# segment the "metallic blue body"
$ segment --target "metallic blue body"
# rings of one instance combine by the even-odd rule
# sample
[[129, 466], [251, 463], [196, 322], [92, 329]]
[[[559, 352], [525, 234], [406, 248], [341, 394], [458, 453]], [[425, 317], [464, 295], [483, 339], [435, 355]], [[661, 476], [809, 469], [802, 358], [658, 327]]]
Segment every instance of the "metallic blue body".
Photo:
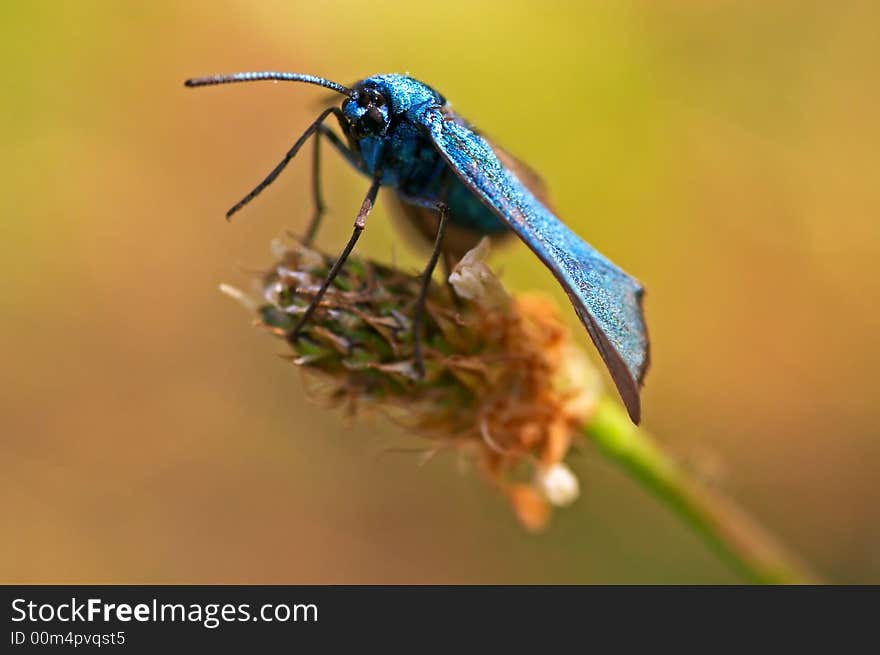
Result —
[[[444, 97], [425, 84], [404, 75], [377, 75], [361, 81], [350, 88], [323, 78], [296, 73], [265, 71], [195, 78], [185, 81], [188, 87], [266, 80], [308, 83], [330, 89], [346, 97], [341, 108], [329, 107], [312, 123], [272, 172], [227, 213], [227, 219], [272, 183], [311, 135], [326, 136], [354, 167], [374, 180], [355, 223], [350, 241], [299, 324], [305, 321], [356, 243], [380, 185], [388, 187], [416, 214], [447, 206], [448, 226], [438, 218], [428, 236], [436, 245], [424, 277], [425, 290], [441, 249], [453, 254], [453, 230], [435, 226], [456, 227], [466, 248], [474, 244], [473, 236], [515, 233], [543, 262], [563, 287], [605, 362], [634, 423], [640, 422], [640, 389], [649, 360], [649, 344], [642, 309], [643, 290], [640, 284], [569, 230], [547, 205], [539, 179], [528, 168], [491, 144], [449, 108]], [[323, 121], [331, 115], [336, 117], [347, 141], [347, 146]], [[321, 211], [320, 192], [315, 184], [316, 226]], [[317, 181], [318, 151], [316, 142], [314, 165]]]
[[445, 183], [451, 222], [486, 235], [511, 230], [536, 253], [562, 285], [610, 371], [633, 421], [640, 422], [639, 390], [649, 361], [649, 345], [642, 307], [643, 289], [639, 283], [578, 237], [534, 195], [510, 168], [503, 166], [493, 146], [450, 110], [442, 96], [431, 88], [405, 75], [378, 75], [355, 84], [353, 96], [342, 104], [343, 115], [356, 126], [368, 110], [358, 103], [358, 94], [376, 92], [383, 96], [382, 119], [360, 136], [356, 130], [349, 134], [350, 148], [360, 158], [358, 168], [371, 177], [381, 172], [381, 182], [404, 196], [422, 202], [438, 201]]

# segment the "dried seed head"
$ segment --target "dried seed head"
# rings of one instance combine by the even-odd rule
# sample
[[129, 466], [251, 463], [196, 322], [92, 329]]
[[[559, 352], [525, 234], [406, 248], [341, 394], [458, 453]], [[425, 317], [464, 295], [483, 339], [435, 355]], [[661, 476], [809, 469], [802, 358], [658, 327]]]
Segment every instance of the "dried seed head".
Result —
[[[599, 374], [573, 342], [552, 301], [538, 295], [509, 296], [485, 262], [489, 244], [485, 240], [461, 260], [450, 277], [450, 286], [432, 284], [427, 301], [422, 337], [425, 377], [417, 376], [413, 358], [413, 311], [420, 288], [420, 277], [352, 256], [295, 342], [288, 337], [330, 268], [332, 259], [299, 245], [286, 250], [273, 246], [280, 261], [260, 280], [259, 325], [274, 335], [289, 340], [293, 363], [320, 377], [323, 397], [356, 410], [378, 408], [433, 443], [430, 452], [454, 448], [474, 458], [490, 480], [507, 495], [524, 527], [540, 530], [549, 516], [549, 505], [568, 505], [578, 496], [578, 483], [572, 472], [562, 462], [569, 449], [573, 432], [589, 418], [600, 392]], [[224, 291], [245, 302], [246, 296], [224, 285]]]

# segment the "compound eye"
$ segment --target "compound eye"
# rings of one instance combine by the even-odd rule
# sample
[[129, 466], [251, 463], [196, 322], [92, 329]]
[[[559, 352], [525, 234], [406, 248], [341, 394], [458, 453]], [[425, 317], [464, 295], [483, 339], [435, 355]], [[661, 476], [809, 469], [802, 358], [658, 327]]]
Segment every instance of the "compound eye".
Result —
[[375, 106], [382, 107], [385, 103], [385, 98], [376, 90], [372, 88], [365, 88], [360, 90], [357, 101], [359, 106], [363, 108], [371, 106]]

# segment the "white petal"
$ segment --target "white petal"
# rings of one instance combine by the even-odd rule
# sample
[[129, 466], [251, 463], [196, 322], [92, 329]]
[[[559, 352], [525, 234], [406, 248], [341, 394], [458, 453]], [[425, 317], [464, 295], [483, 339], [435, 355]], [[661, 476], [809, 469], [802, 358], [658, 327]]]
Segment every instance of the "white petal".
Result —
[[574, 502], [579, 497], [579, 483], [573, 472], [564, 463], [558, 463], [545, 469], [539, 469], [535, 481], [537, 486], [551, 504], [557, 506], [565, 506]]

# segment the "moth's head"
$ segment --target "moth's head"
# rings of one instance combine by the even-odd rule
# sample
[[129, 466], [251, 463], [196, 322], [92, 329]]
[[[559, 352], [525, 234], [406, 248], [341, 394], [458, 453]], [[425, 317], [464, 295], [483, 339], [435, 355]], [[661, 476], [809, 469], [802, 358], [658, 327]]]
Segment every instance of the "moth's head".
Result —
[[438, 93], [426, 85], [407, 76], [390, 74], [374, 76], [360, 81], [352, 88], [350, 97], [343, 102], [342, 110], [351, 125], [353, 136], [360, 138], [368, 136], [385, 136], [393, 117], [403, 114], [414, 107], [426, 104], [442, 106], [446, 100]]
[[370, 136], [384, 136], [390, 124], [390, 110], [388, 98], [379, 88], [364, 81], [358, 83], [353, 89], [350, 97], [343, 102], [342, 110], [350, 125], [352, 135], [358, 139]]

